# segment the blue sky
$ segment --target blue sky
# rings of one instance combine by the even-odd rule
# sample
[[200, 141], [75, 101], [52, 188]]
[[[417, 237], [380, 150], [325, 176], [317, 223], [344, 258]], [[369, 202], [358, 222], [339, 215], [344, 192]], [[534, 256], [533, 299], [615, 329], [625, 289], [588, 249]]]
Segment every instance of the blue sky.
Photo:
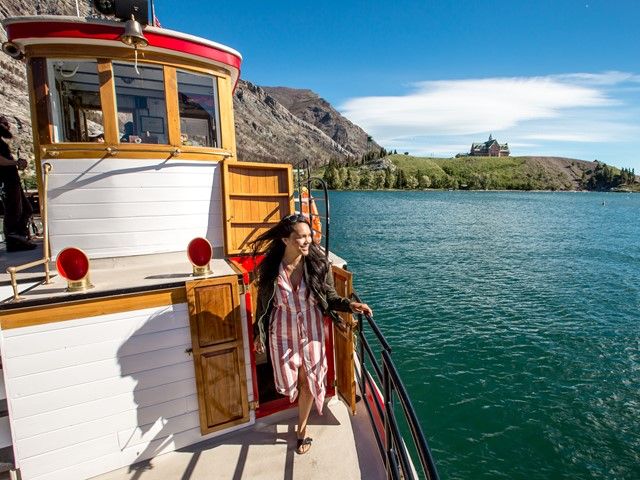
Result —
[[156, 12], [164, 27], [198, 35], [231, 46], [243, 54], [242, 78], [257, 84], [312, 89], [372, 135], [384, 147], [419, 155], [449, 156], [469, 149], [471, 142], [484, 140], [491, 133], [500, 141], [509, 143], [514, 155], [557, 155], [589, 160], [598, 159], [617, 166], [634, 168], [640, 174], [640, 75], [640, 0], [435, 1], [335, 1], [313, 2], [276, 1], [212, 2], [155, 0]]

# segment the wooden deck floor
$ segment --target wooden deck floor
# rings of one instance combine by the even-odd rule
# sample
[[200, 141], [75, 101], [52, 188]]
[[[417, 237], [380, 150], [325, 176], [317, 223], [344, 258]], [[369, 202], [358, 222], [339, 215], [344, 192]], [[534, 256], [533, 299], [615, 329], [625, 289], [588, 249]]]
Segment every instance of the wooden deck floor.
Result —
[[94, 478], [94, 480], [157, 480], [176, 479], [185, 480], [242, 479], [261, 480], [328, 479], [352, 480], [359, 479], [374, 480], [386, 478], [381, 460], [364, 406], [359, 403], [359, 412], [352, 417], [343, 403], [334, 398], [329, 401], [325, 407], [323, 417], [312, 411], [307, 433], [314, 439], [311, 450], [306, 455], [298, 455], [294, 452], [297, 409], [291, 409], [258, 421], [255, 425], [234, 433], [154, 458], [150, 460]]

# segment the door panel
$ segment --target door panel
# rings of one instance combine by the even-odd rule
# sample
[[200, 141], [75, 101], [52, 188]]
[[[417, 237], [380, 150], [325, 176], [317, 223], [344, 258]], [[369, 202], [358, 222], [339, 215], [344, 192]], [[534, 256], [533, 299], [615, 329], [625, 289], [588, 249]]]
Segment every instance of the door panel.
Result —
[[[227, 342], [238, 340], [241, 334], [241, 329], [238, 329], [234, 318], [233, 299], [234, 292], [230, 284], [223, 284], [221, 285], [212, 285], [207, 288], [198, 288], [194, 290], [194, 294], [196, 302], [196, 315], [198, 326], [198, 341], [200, 347], [204, 347]], [[220, 312], [231, 312], [225, 316], [218, 316]]]
[[[339, 394], [351, 409], [354, 415], [356, 411], [356, 389], [354, 363], [354, 335], [352, 326], [353, 322], [352, 314], [348, 312], [340, 312], [340, 317], [348, 327], [344, 330], [337, 328], [334, 324], [334, 340], [336, 383]], [[339, 295], [349, 298], [352, 293], [352, 273], [341, 268], [334, 266], [332, 268], [334, 281], [336, 290]]]
[[204, 377], [204, 387], [207, 425], [219, 425], [227, 421], [242, 418], [243, 414], [242, 391], [241, 379], [235, 366], [238, 364], [237, 349], [232, 348], [201, 355], [201, 367]]
[[291, 213], [294, 207], [292, 169], [291, 165], [241, 162], [226, 162], [222, 162], [224, 201], [225, 252], [228, 256], [246, 253], [250, 253], [249, 243], [262, 233], [274, 225], [283, 217]]
[[249, 413], [242, 332], [238, 283], [238, 276], [231, 276], [191, 281], [186, 284], [186, 289], [189, 312], [193, 354], [199, 409], [201, 432], [205, 434], [249, 421]]

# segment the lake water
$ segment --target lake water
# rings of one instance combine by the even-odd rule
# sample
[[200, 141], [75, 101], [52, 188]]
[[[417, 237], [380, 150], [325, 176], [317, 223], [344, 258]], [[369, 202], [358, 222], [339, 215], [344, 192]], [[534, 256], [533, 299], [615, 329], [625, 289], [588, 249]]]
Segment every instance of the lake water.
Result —
[[413, 400], [443, 479], [640, 479], [640, 195], [595, 193], [409, 192], [332, 192], [332, 250], [348, 260], [359, 293], [374, 309], [376, 320], [394, 348], [393, 356]]

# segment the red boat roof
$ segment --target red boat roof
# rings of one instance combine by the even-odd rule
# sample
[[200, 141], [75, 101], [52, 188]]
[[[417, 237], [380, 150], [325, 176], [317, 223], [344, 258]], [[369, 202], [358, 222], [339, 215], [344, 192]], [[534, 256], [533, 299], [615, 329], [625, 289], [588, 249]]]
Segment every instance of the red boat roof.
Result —
[[[122, 46], [119, 37], [123, 33], [124, 23], [112, 20], [63, 16], [43, 16], [10, 17], [1, 21], [7, 32], [8, 40], [23, 48], [29, 45], [55, 43]], [[225, 67], [231, 71], [234, 85], [238, 79], [242, 57], [240, 53], [230, 47], [199, 37], [153, 26], [145, 26], [142, 31], [150, 44], [143, 50], [177, 54]]]

